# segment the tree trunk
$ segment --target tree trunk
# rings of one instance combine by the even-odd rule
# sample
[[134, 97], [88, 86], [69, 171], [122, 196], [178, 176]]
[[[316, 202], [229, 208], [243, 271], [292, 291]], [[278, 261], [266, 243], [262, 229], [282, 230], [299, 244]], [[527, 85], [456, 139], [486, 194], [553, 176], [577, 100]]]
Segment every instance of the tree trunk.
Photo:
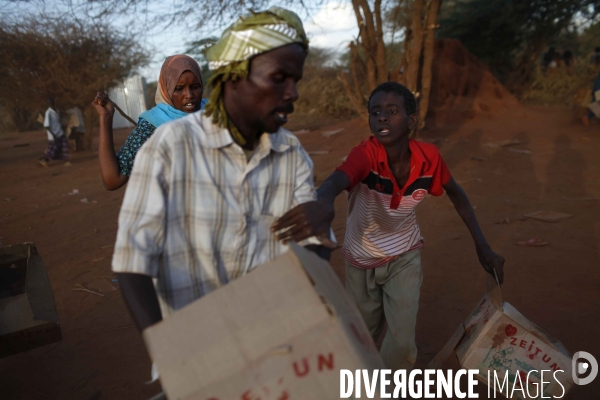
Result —
[[419, 129], [422, 129], [425, 125], [425, 118], [427, 114], [431, 89], [432, 71], [432, 67], [435, 51], [435, 31], [440, 8], [441, 0], [428, 0], [425, 22], [425, 26], [424, 53], [422, 71], [422, 76], [420, 92], [419, 113]]
[[[381, 0], [374, 0], [374, 6], [372, 11], [367, 0], [352, 0], [352, 4], [359, 30], [359, 35], [356, 41], [351, 43], [350, 74], [344, 73], [338, 75], [343, 84], [349, 99], [359, 115], [365, 115], [365, 97], [363, 88], [370, 92], [379, 84], [389, 79], [398, 80], [414, 93], [420, 89], [419, 80], [421, 73], [421, 61], [423, 54], [424, 40], [426, 36], [430, 50], [423, 63], [429, 67], [424, 76], [423, 82], [429, 96], [431, 81], [431, 69], [433, 54], [434, 31], [441, 0], [414, 0], [412, 21], [406, 25], [405, 54], [397, 69], [390, 71], [386, 61], [386, 50], [383, 38], [383, 24], [381, 12]], [[366, 79], [359, 79], [359, 74], [366, 74]]]
[[411, 40], [405, 44], [405, 62], [406, 68], [403, 81], [406, 87], [413, 92], [417, 92], [418, 79], [420, 62], [423, 43], [423, 36], [424, 32], [422, 19], [424, 0], [415, 0], [414, 4], [411, 31]]
[[404, 53], [400, 62], [396, 69], [391, 72], [390, 77], [391, 80], [396, 81], [406, 86], [406, 76], [408, 61], [408, 54], [410, 46], [412, 43], [412, 37], [411, 24], [407, 23], [405, 27]]
[[359, 29], [359, 36], [357, 41], [361, 48], [362, 48], [366, 66], [367, 84], [368, 90], [372, 90], [377, 84], [377, 72], [375, 60], [375, 54], [376, 44], [375, 31], [372, 13], [366, 0], [352, 0], [352, 2]]
[[386, 60], [386, 52], [384, 40], [383, 25], [381, 13], [381, 0], [375, 0], [375, 11], [376, 33], [377, 42], [376, 45], [376, 54], [377, 76], [377, 84], [383, 83], [388, 80], [388, 68]]

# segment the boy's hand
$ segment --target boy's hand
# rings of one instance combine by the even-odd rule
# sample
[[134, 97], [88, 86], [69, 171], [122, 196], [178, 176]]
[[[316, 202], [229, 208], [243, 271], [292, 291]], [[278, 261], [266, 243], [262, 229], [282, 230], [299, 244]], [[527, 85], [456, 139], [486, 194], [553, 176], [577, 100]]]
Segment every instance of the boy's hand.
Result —
[[503, 284], [504, 274], [503, 267], [505, 260], [504, 258], [493, 251], [488, 247], [482, 248], [478, 246], [476, 249], [479, 260], [485, 271], [489, 273], [494, 277], [494, 271], [495, 269], [498, 280], [498, 282], [501, 286]]
[[318, 201], [312, 201], [298, 205], [290, 210], [276, 221], [271, 227], [272, 232], [283, 231], [276, 235], [277, 240], [286, 242], [292, 240], [298, 242], [309, 238], [313, 236], [329, 239], [330, 235], [330, 227], [334, 217], [334, 210], [333, 205]]

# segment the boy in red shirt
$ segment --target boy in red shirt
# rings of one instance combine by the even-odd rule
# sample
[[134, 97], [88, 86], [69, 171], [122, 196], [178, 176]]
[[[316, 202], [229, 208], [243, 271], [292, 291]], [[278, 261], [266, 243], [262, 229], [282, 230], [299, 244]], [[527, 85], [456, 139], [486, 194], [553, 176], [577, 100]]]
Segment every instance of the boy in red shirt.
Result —
[[[381, 355], [387, 367], [395, 370], [412, 368], [416, 360], [415, 329], [422, 275], [420, 253], [423, 243], [414, 209], [427, 194], [439, 196], [446, 192], [472, 235], [480, 262], [487, 273], [496, 274], [502, 284], [504, 258], [491, 250], [479, 226], [472, 207], [463, 189], [455, 182], [435, 145], [409, 139], [409, 132], [417, 127], [418, 120], [414, 95], [405, 87], [395, 82], [386, 82], [374, 89], [369, 100], [369, 125], [373, 135], [351, 150], [346, 160], [318, 189], [318, 197], [325, 210], [332, 210], [335, 197], [347, 189], [349, 205], [346, 233], [342, 251], [346, 261], [346, 288], [355, 301], [373, 337], [377, 339], [387, 319], [388, 329], [381, 348]], [[319, 215], [304, 213], [298, 207], [282, 217], [274, 226], [275, 231], [293, 225], [290, 230], [282, 234], [293, 240], [301, 240], [307, 235], [319, 234], [306, 227]], [[326, 232], [331, 220], [324, 221], [322, 231]]]

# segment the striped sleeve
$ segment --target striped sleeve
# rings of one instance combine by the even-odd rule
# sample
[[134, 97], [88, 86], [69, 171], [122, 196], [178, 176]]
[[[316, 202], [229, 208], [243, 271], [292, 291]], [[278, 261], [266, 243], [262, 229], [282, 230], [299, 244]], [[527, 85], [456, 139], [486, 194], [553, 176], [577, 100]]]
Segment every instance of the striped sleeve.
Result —
[[365, 146], [361, 144], [362, 145], [357, 146], [352, 149], [344, 162], [335, 170], [343, 172], [349, 177], [351, 184], [345, 189], [349, 192], [368, 175], [371, 170], [371, 162], [370, 155], [366, 150]]

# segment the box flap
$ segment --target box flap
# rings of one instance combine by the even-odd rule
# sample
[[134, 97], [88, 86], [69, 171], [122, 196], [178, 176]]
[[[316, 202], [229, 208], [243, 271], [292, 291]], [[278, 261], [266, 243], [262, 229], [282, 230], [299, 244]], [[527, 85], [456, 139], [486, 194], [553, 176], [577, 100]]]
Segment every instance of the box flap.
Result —
[[26, 294], [21, 294], [12, 297], [0, 299], [0, 336], [3, 335], [16, 332], [35, 326], [46, 323], [45, 321], [36, 320], [33, 315]]
[[501, 311], [497, 306], [496, 301], [491, 297], [488, 291], [483, 297], [476, 306], [464, 323], [464, 328], [465, 332], [462, 339], [457, 346], [457, 356], [461, 362], [467, 357], [470, 348], [475, 343], [485, 334], [486, 326], [490, 321], [498, 318], [498, 315], [502, 315]]
[[[251, 367], [253, 363], [270, 353], [277, 354], [279, 349], [283, 349], [296, 337], [325, 321], [331, 320], [331, 316], [312, 285], [294, 253], [288, 252], [259, 267], [250, 273], [211, 293], [182, 309], [166, 320], [145, 330], [143, 335], [152, 358], [156, 364], [166, 391], [172, 398], [184, 398], [199, 388], [225, 379]], [[179, 368], [183, 364], [187, 368]]]
[[355, 304], [348, 294], [344, 286], [328, 262], [322, 259], [312, 252], [307, 250], [295, 243], [290, 243], [290, 251], [298, 260], [314, 285], [314, 289], [321, 297], [331, 315], [340, 323], [352, 345], [360, 354], [365, 365], [377, 368], [382, 368], [382, 360], [365, 323]]
[[24, 243], [11, 246], [7, 246], [0, 249], [0, 265], [11, 269], [18, 264], [22, 264], [25, 272], [25, 284], [22, 290], [25, 294], [34, 318], [39, 321], [55, 322], [59, 321], [57, 312], [55, 306], [54, 298], [49, 280], [42, 260], [37, 251], [35, 244], [31, 243]]
[[239, 371], [222, 381], [211, 383], [208, 387], [197, 388], [187, 399], [207, 400], [212, 398], [219, 399], [253, 399], [270, 400], [293, 399], [332, 399], [339, 398], [339, 370], [343, 368], [352, 370], [370, 368], [384, 368], [382, 363], [374, 366], [363, 364], [360, 354], [353, 349], [340, 326], [330, 321], [324, 321], [317, 326], [293, 339], [290, 343], [291, 350], [267, 354], [253, 362], [249, 368]]
[[302, 266], [310, 278], [315, 290], [323, 297], [325, 301], [333, 306], [330, 311], [339, 314], [360, 316], [356, 307], [348, 295], [343, 285], [329, 264], [314, 253], [307, 250], [295, 243], [290, 243], [290, 252], [297, 260], [298, 264]]
[[43, 262], [41, 257], [38, 253], [35, 244], [29, 245], [29, 258], [28, 262], [26, 287], [28, 299], [34, 316], [37, 320], [41, 320], [51, 322], [59, 322], [58, 314], [56, 310], [54, 297], [48, 276]]
[[548, 344], [561, 353], [566, 356], [570, 358], [573, 356], [570, 353], [566, 348], [561, 342], [550, 335], [545, 331], [530, 321], [511, 305], [508, 303], [504, 303], [505, 307], [505, 314], [533, 334], [543, 340]]
[[536, 329], [535, 325], [530, 321], [511, 305], [505, 302], [503, 312], [507, 316], [520, 325], [525, 329], [530, 332], [535, 331]]

